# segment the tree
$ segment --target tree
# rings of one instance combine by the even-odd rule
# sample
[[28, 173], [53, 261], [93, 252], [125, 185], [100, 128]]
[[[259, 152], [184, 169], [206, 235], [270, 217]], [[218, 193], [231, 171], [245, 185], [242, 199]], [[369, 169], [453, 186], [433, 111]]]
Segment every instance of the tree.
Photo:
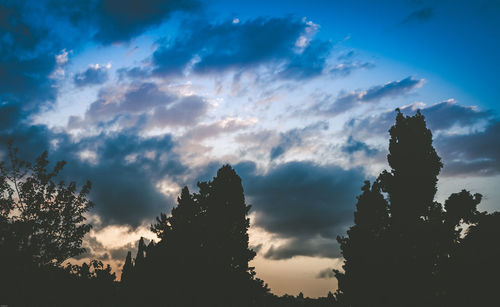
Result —
[[130, 250], [127, 254], [125, 262], [123, 266], [122, 272], [121, 279], [122, 284], [126, 284], [129, 280], [131, 277], [132, 271], [133, 269], [133, 265], [131, 255], [131, 253]]
[[345, 273], [336, 270], [335, 273], [341, 290], [338, 294], [338, 298], [340, 302], [349, 302], [348, 306], [379, 306], [384, 296], [386, 295], [382, 289], [376, 286], [383, 279], [385, 267], [383, 264], [386, 260], [385, 250], [382, 247], [386, 244], [385, 239], [388, 229], [388, 221], [389, 219], [387, 202], [381, 193], [378, 180], [371, 186], [367, 180], [362, 188], [363, 193], [357, 197], [356, 211], [354, 215], [355, 225], [350, 228], [347, 232], [347, 237], [337, 237], [345, 260], [343, 267]]
[[[457, 301], [453, 298], [460, 286], [455, 283], [461, 279], [455, 274], [460, 271], [460, 265], [471, 265], [471, 258], [464, 257], [469, 251], [485, 249], [487, 245], [471, 249], [466, 246], [473, 246], [482, 240], [476, 238], [477, 229], [482, 229], [482, 216], [490, 216], [477, 211], [477, 206], [481, 200], [481, 195], [477, 194], [473, 196], [465, 190], [451, 195], [444, 206], [434, 200], [437, 189], [438, 175], [443, 165], [432, 144], [432, 132], [426, 127], [425, 118], [418, 110], [415, 116], [405, 116], [397, 109], [396, 124], [391, 127], [388, 160], [391, 170], [382, 172], [372, 187], [367, 184], [363, 187], [363, 194], [359, 197], [353, 226], [349, 229], [347, 236], [338, 238], [345, 261], [343, 273], [336, 272], [339, 283], [337, 298], [346, 306], [438, 306], [457, 305]], [[468, 227], [467, 235], [462, 237], [463, 229]], [[492, 254], [497, 254], [497, 250], [492, 249]], [[488, 230], [487, 234], [496, 233]], [[463, 293], [469, 293], [462, 288]]]
[[391, 218], [389, 224], [388, 243], [385, 247], [389, 248], [390, 265], [386, 267], [389, 285], [392, 294], [387, 297], [391, 300], [390, 304], [396, 306], [402, 302], [407, 302], [408, 306], [431, 306], [434, 301], [436, 266], [439, 246], [441, 246], [440, 236], [435, 234], [442, 231], [436, 225], [441, 225], [442, 213], [442, 206], [434, 201], [437, 188], [438, 175], [443, 165], [432, 144], [432, 133], [426, 126], [425, 118], [418, 109], [416, 116], [405, 116], [397, 109], [396, 123], [389, 131], [390, 135], [388, 161], [391, 170], [383, 172], [380, 176], [380, 180], [382, 191], [387, 193]]
[[81, 246], [83, 236], [90, 230], [91, 226], [85, 223], [85, 214], [94, 204], [86, 198], [91, 187], [90, 181], [86, 183], [78, 193], [75, 182], [70, 182], [67, 186], [63, 181], [53, 182], [65, 165], [64, 161], [57, 162], [51, 171], [47, 170], [49, 164], [47, 151], [41, 154], [33, 164], [20, 160], [17, 156], [18, 149], [10, 145], [8, 154], [10, 165], [0, 164], [0, 247], [2, 256], [8, 254], [18, 260], [25, 259], [38, 266], [51, 265], [58, 265], [68, 258], [81, 254], [84, 250]]
[[[145, 296], [145, 291], [140, 291], [141, 303], [157, 304], [164, 299], [165, 292], [168, 293], [168, 303], [175, 306], [257, 306], [268, 290], [261, 280], [255, 278], [254, 268], [247, 264], [256, 254], [248, 245], [248, 230], [250, 222], [247, 216], [250, 208], [245, 201], [241, 179], [228, 164], [218, 170], [217, 175], [210, 181], [198, 183], [199, 193], [191, 194], [188, 188], [184, 188], [177, 200], [178, 204], [171, 210], [171, 215], [161, 214], [150, 228], [161, 240], [148, 249], [143, 260], [142, 269], [137, 266], [137, 258], [134, 276], [135, 282], [149, 291], [149, 297]], [[161, 296], [154, 298], [155, 289], [160, 289]], [[142, 271], [147, 273], [136, 273]]]
[[268, 290], [261, 280], [255, 278], [255, 270], [247, 264], [255, 257], [255, 252], [249, 248], [248, 230], [251, 222], [247, 216], [251, 207], [246, 204], [241, 179], [230, 165], [224, 165], [218, 170], [217, 175], [212, 181], [198, 183], [199, 193], [194, 195], [195, 201], [199, 204], [201, 213], [202, 245], [203, 263], [206, 263], [207, 274], [211, 279], [205, 295], [212, 305], [233, 306], [246, 306], [258, 304], [258, 299], [264, 297]]
[[[78, 193], [75, 181], [66, 185], [63, 181], [55, 182], [56, 178], [65, 165], [65, 161], [57, 162], [50, 171], [47, 151], [42, 153], [33, 164], [17, 158], [18, 149], [9, 144], [8, 161], [0, 163], [0, 300], [10, 305], [30, 306], [35, 305], [68, 305], [75, 304], [73, 295], [78, 287], [74, 282], [76, 277], [60, 266], [64, 261], [83, 252], [82, 243], [83, 236], [89, 231], [91, 226], [85, 223], [85, 214], [94, 204], [86, 198], [91, 188], [88, 181]], [[111, 275], [109, 267], [105, 269], [96, 263], [94, 267], [99, 280], [104, 280], [105, 272]]]

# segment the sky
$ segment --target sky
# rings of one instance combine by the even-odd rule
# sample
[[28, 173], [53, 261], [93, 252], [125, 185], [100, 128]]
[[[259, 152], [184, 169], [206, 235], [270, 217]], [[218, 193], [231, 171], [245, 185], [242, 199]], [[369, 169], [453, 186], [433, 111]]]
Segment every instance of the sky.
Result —
[[291, 1], [103, 0], [79, 1], [50, 0], [22, 1], [0, 0], [0, 158], [4, 160], [7, 141], [13, 139], [23, 157], [30, 159], [48, 149], [50, 161], [67, 160], [62, 178], [82, 184], [88, 179], [93, 183], [90, 197], [96, 205], [87, 217], [94, 227], [83, 242], [88, 251], [73, 261], [94, 258], [109, 262], [118, 273], [128, 250], [135, 250], [138, 238], [156, 239], [148, 229], [156, 216], [171, 210], [183, 185], [196, 192], [196, 182], [211, 179], [222, 164], [230, 163], [242, 178], [247, 203], [252, 204], [250, 242], [257, 255], [252, 264], [274, 293], [321, 297], [338, 287], [331, 270], [341, 266], [342, 260], [336, 238], [352, 226], [354, 207], [364, 180], [372, 180], [387, 167], [388, 130], [394, 122], [397, 107], [410, 116], [420, 108], [434, 137], [434, 144], [445, 165], [439, 177], [437, 200], [442, 202], [452, 193], [465, 189], [485, 195], [479, 209], [489, 211], [500, 210], [500, 129], [498, 81], [500, 70], [500, 2], [484, 0], [466, 1], [412, 0], [392, 1], [330, 0]]

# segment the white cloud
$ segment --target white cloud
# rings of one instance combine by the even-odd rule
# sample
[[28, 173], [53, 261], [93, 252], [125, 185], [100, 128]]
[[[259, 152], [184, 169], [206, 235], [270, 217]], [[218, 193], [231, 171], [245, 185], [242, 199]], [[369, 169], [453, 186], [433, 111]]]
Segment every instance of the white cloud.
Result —
[[56, 60], [56, 63], [59, 65], [63, 65], [67, 63], [68, 61], [68, 51], [65, 50], [67, 49], [63, 49], [60, 53], [55, 56]]

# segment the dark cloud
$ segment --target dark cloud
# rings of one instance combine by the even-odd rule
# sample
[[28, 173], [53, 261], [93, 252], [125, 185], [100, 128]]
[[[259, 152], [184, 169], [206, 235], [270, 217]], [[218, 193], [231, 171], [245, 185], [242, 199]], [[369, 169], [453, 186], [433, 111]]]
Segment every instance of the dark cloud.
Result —
[[[160, 41], [160, 46], [155, 52], [152, 59], [155, 74], [162, 75], [182, 74], [187, 67], [196, 73], [208, 73], [225, 71], [233, 69], [238, 70], [248, 68], [253, 68], [264, 63], [273, 64], [283, 77], [297, 79], [311, 77], [320, 74], [326, 64], [326, 58], [331, 48], [330, 43], [312, 39], [302, 50], [295, 44], [312, 24], [291, 17], [289, 18], [262, 18], [235, 23], [231, 20], [215, 24], [211, 24], [204, 21], [193, 21], [184, 25], [177, 39]], [[278, 65], [285, 65], [280, 71]]]
[[114, 43], [126, 42], [153, 27], [159, 25], [170, 17], [174, 12], [192, 12], [197, 10], [200, 6], [200, 2], [196, 0], [171, 0], [167, 1], [159, 0], [144, 0], [140, 1], [130, 0], [101, 0], [79, 1], [51, 0], [49, 3], [49, 10], [57, 19], [67, 19], [71, 25], [75, 27], [82, 33], [87, 33], [91, 38], [100, 43], [106, 45]]
[[98, 26], [98, 30], [94, 37], [98, 41], [107, 44], [115, 42], [126, 42], [131, 38], [140, 34], [152, 26], [158, 25], [168, 17], [175, 11], [191, 11], [198, 8], [198, 1], [192, 0], [172, 0], [168, 1], [158, 0], [143, 0], [139, 1], [133, 0], [100, 0], [97, 5], [97, 11], [96, 21]]
[[323, 270], [322, 270], [317, 274], [316, 278], [321, 279], [328, 279], [335, 278], [335, 274], [332, 268], [327, 268]]
[[54, 101], [57, 91], [54, 85], [54, 80], [49, 78], [55, 67], [55, 55], [58, 48], [58, 43], [48, 40], [49, 29], [35, 20], [33, 10], [30, 9], [28, 3], [16, 1], [3, 1], [0, 5], [0, 98], [2, 112], [7, 112], [16, 118], [10, 118], [9, 122], [16, 122], [29, 116]]
[[264, 174], [258, 174], [254, 162], [243, 162], [236, 165], [235, 169], [242, 178], [246, 195], [253, 207], [256, 217], [253, 223], [278, 237], [286, 240], [285, 245], [275, 246], [270, 250], [265, 252], [266, 257], [276, 259], [287, 258], [297, 255], [313, 255], [333, 257], [339, 253], [335, 237], [339, 234], [344, 232], [346, 226], [351, 222], [356, 196], [365, 177], [360, 169], [346, 170], [334, 165], [320, 165], [307, 161], [302, 162], [293, 162], [277, 165]]
[[280, 73], [281, 77], [292, 79], [307, 79], [316, 76], [321, 75], [326, 65], [326, 60], [330, 53], [332, 46], [332, 42], [314, 40], [306, 47], [302, 53], [293, 55], [290, 61]]
[[[435, 136], [434, 145], [443, 160], [444, 166], [442, 174], [446, 176], [488, 176], [498, 174], [500, 169], [500, 144], [498, 140], [499, 127], [498, 120], [494, 118], [494, 114], [490, 111], [482, 111], [475, 107], [458, 105], [452, 99], [420, 109], [425, 117], [427, 124]], [[350, 131], [357, 139], [367, 139], [375, 137], [380, 137], [386, 139], [389, 135], [388, 130], [395, 123], [396, 111], [389, 111], [358, 119], [353, 119], [346, 124], [346, 130]], [[405, 115], [413, 115], [419, 107], [418, 103], [400, 108]]]
[[353, 154], [357, 152], [363, 152], [368, 156], [374, 156], [378, 154], [378, 150], [369, 146], [365, 143], [361, 141], [355, 139], [351, 136], [349, 136], [346, 142], [346, 143], [341, 146], [341, 151], [348, 154]]
[[108, 79], [108, 70], [105, 66], [96, 65], [90, 67], [86, 70], [82, 72], [75, 74], [74, 79], [74, 84], [79, 87], [82, 87], [92, 85], [97, 85], [105, 83]]
[[249, 246], [249, 248], [253, 250], [256, 254], [259, 254], [260, 250], [261, 251], [263, 244], [259, 244], [254, 246]]
[[[490, 111], [482, 111], [475, 107], [467, 106], [462, 106], [452, 99], [435, 104], [425, 108], [418, 104], [407, 105], [400, 108], [401, 112], [407, 115], [411, 115], [415, 113], [417, 109], [421, 109], [422, 114], [425, 116], [428, 127], [432, 130], [434, 134], [441, 131], [445, 131], [455, 127], [472, 127], [478, 124], [487, 122], [493, 118], [493, 113]], [[352, 119], [346, 123], [345, 128], [357, 136], [363, 138], [368, 138], [374, 136], [388, 136], [388, 130], [395, 123], [396, 112], [392, 110], [361, 118]]]
[[450, 176], [490, 176], [500, 174], [500, 121], [492, 121], [484, 130], [462, 135], [443, 135], [438, 137], [435, 141], [438, 152], [442, 157], [444, 161], [443, 175]]
[[406, 17], [401, 23], [401, 25], [418, 22], [424, 22], [429, 20], [433, 18], [434, 16], [434, 9], [430, 7], [426, 7], [413, 12]]
[[314, 111], [323, 114], [336, 115], [347, 111], [355, 107], [365, 103], [377, 102], [382, 99], [387, 98], [400, 96], [408, 93], [414, 89], [420, 87], [424, 81], [423, 79], [416, 79], [410, 76], [404, 79], [390, 82], [383, 85], [374, 86], [366, 90], [359, 90], [348, 93], [341, 93], [337, 98], [330, 102], [330, 96], [324, 97], [322, 102], [314, 106]]
[[492, 111], [480, 111], [477, 107], [469, 106], [462, 106], [458, 104], [452, 99], [450, 100], [435, 104], [423, 109], [422, 112], [425, 116], [431, 130], [436, 131], [449, 129], [455, 126], [462, 127], [472, 126], [482, 121], [486, 121], [493, 116]]
[[264, 257], [268, 259], [277, 260], [288, 259], [297, 256], [322, 257], [335, 258], [340, 257], [339, 246], [335, 239], [314, 238], [300, 237], [288, 240], [285, 244], [278, 246], [273, 245], [264, 253]]
[[[133, 242], [121, 247], [109, 250], [110, 255], [112, 259], [123, 261], [126, 257], [128, 252], [130, 251], [132, 255], [136, 255], [138, 247], [138, 243], [137, 242]], [[147, 238], [146, 241], [147, 243]]]
[[270, 159], [273, 160], [281, 156], [291, 149], [295, 147], [300, 147], [302, 144], [304, 139], [318, 134], [323, 130], [328, 130], [329, 126], [327, 122], [319, 122], [314, 124], [307, 126], [303, 128], [297, 128], [281, 133], [280, 132], [279, 142], [275, 147], [271, 148], [270, 155]]
[[24, 157], [31, 160], [34, 156], [49, 148], [49, 159], [53, 162], [64, 159], [68, 163], [61, 176], [68, 180], [74, 180], [81, 184], [88, 180], [92, 182], [91, 198], [96, 204], [93, 212], [99, 215], [104, 223], [127, 224], [136, 226], [145, 221], [150, 221], [161, 212], [165, 210], [174, 203], [174, 199], [162, 194], [157, 187], [157, 183], [167, 176], [175, 182], [182, 182], [180, 174], [186, 174], [187, 168], [181, 163], [177, 154], [173, 152], [175, 144], [169, 134], [158, 137], [143, 138], [137, 135], [137, 131], [125, 131], [86, 137], [76, 141], [64, 133], [55, 133], [44, 126], [33, 126], [29, 127], [18, 127], [11, 132], [0, 135], [0, 143], [5, 145], [8, 139], [14, 139]]
[[351, 132], [356, 138], [360, 139], [364, 139], [374, 137], [381, 137], [385, 139], [389, 136], [388, 132], [390, 127], [394, 124], [396, 116], [396, 112], [393, 110], [359, 118], [353, 118], [345, 123], [344, 129]]

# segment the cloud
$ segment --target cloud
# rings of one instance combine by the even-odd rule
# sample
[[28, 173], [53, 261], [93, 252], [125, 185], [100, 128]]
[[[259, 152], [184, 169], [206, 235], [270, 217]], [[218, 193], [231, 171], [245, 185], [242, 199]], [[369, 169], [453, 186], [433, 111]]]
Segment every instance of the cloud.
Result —
[[297, 41], [311, 31], [312, 23], [292, 18], [260, 18], [234, 23], [231, 19], [214, 25], [200, 20], [184, 24], [182, 30], [177, 39], [160, 41], [160, 46], [154, 53], [152, 59], [154, 75], [180, 75], [187, 69], [200, 74], [254, 68], [264, 64], [271, 64], [283, 77], [296, 79], [307, 78], [320, 74], [326, 64], [326, 58], [331, 48], [331, 43], [313, 39], [305, 39], [304, 45], [297, 46]]
[[349, 136], [346, 143], [341, 146], [341, 151], [350, 155], [355, 153], [358, 152], [362, 152], [366, 154], [368, 156], [375, 156], [378, 152], [378, 150], [369, 146], [365, 143], [361, 141], [357, 140], [356, 140], [351, 136]]
[[352, 62], [348, 61], [350, 62], [346, 62], [338, 64], [331, 68], [329, 72], [334, 76], [345, 77], [349, 75], [354, 71], [360, 69], [370, 69], [375, 67], [376, 66], [372, 63], [368, 62]]
[[205, 99], [199, 96], [191, 95], [193, 96], [186, 96], [181, 98], [169, 107], [162, 106], [155, 109], [154, 113], [148, 121], [148, 127], [161, 128], [169, 126], [186, 126], [196, 124], [199, 118], [205, 114], [208, 108], [208, 104]]
[[98, 64], [92, 65], [86, 70], [75, 74], [74, 79], [74, 84], [78, 87], [82, 87], [92, 85], [96, 85], [105, 83], [108, 79], [108, 70], [110, 67], [110, 65], [103, 66]]
[[57, 18], [66, 20], [81, 33], [85, 33], [90, 36], [93, 40], [105, 45], [116, 43], [127, 43], [133, 38], [141, 34], [151, 28], [159, 25], [170, 17], [174, 12], [184, 12], [188, 13], [196, 11], [200, 8], [200, 2], [195, 0], [172, 0], [168, 1], [158, 0], [145, 0], [141, 1], [129, 0], [112, 0], [78, 1], [52, 0], [48, 3], [48, 11]]
[[329, 102], [329, 96], [322, 102], [314, 106], [315, 112], [322, 114], [337, 115], [345, 112], [357, 106], [367, 103], [377, 102], [382, 99], [395, 97], [407, 94], [411, 91], [422, 86], [424, 82], [424, 79], [416, 79], [411, 76], [404, 79], [390, 82], [383, 85], [374, 86], [366, 90], [359, 90], [347, 93], [341, 93], [333, 102]]
[[[407, 115], [413, 115], [419, 108], [426, 119], [427, 125], [434, 133], [446, 131], [455, 127], [465, 128], [468, 127], [473, 127], [478, 124], [487, 122], [493, 118], [493, 113], [490, 111], [483, 111], [473, 106], [464, 106], [457, 103], [452, 99], [451, 99], [425, 107], [425, 104], [417, 103], [400, 107], [401, 112]], [[376, 136], [388, 137], [388, 130], [395, 123], [396, 111], [391, 110], [369, 116], [360, 118], [353, 118], [346, 123], [345, 128], [350, 131], [356, 136], [362, 138], [366, 138]]]
[[152, 26], [158, 25], [176, 11], [192, 11], [198, 8], [198, 1], [186, 0], [173, 0], [169, 1], [155, 0], [145, 0], [140, 2], [133, 0], [101, 0], [97, 5], [97, 13], [96, 20], [98, 27], [98, 31], [94, 37], [97, 41], [107, 44], [115, 42], [125, 42], [143, 32]]
[[243, 162], [235, 165], [236, 171], [242, 178], [246, 196], [249, 200], [255, 214], [253, 225], [260, 227], [276, 237], [285, 240], [284, 244], [274, 247], [263, 254], [267, 257], [274, 259], [290, 258], [296, 255], [312, 255], [334, 257], [338, 254], [338, 247], [335, 238], [351, 222], [356, 196], [365, 177], [360, 169], [346, 170], [334, 165], [319, 165], [312, 162], [290, 162], [277, 165], [263, 174], [258, 173], [254, 162]]
[[169, 208], [174, 202], [173, 197], [168, 197], [157, 187], [158, 183], [166, 177], [175, 182], [182, 182], [187, 169], [180, 161], [179, 156], [173, 150], [175, 144], [170, 135], [145, 138], [136, 135], [136, 131], [125, 131], [114, 133], [103, 133], [98, 135], [75, 140], [65, 133], [56, 133], [43, 126], [18, 126], [13, 132], [0, 134], [0, 143], [5, 145], [8, 139], [15, 139], [15, 145], [19, 147], [23, 158], [31, 160], [45, 150], [49, 150], [49, 159], [53, 162], [64, 159], [68, 163], [61, 175], [61, 179], [73, 180], [80, 184], [89, 179], [92, 183], [91, 198], [96, 204], [92, 212], [99, 215], [103, 223], [128, 224], [135, 227], [146, 221], [150, 221], [161, 212]]
[[322, 270], [317, 274], [316, 278], [321, 279], [328, 279], [335, 278], [335, 274], [332, 268], [327, 268], [323, 270]]
[[[450, 176], [488, 176], [498, 174], [500, 169], [500, 143], [498, 142], [499, 124], [492, 111], [483, 111], [473, 106], [463, 106], [456, 103], [453, 99], [427, 106], [417, 103], [399, 108], [405, 115], [414, 115], [417, 109], [421, 109], [421, 113], [425, 116], [428, 128], [434, 133], [434, 145], [443, 160], [444, 167], [441, 175]], [[345, 126], [346, 130], [351, 132], [354, 138], [362, 140], [377, 137], [385, 139], [389, 137], [388, 129], [395, 123], [396, 111], [388, 111], [374, 115], [348, 121]]]
[[86, 112], [83, 119], [79, 117], [71, 117], [68, 123], [68, 128], [73, 129], [77, 129], [85, 126], [89, 124], [99, 125], [106, 124], [118, 124], [121, 128], [134, 127], [143, 129], [162, 128], [168, 126], [190, 125], [196, 123], [200, 117], [208, 111], [209, 104], [204, 98], [195, 95], [187, 96], [180, 96], [165, 90], [155, 83], [151, 82], [136, 82], [131, 84], [120, 87], [112, 87], [101, 89], [98, 95], [98, 99], [92, 103]]
[[[49, 29], [35, 19], [33, 11], [27, 3], [12, 1], [0, 3], [0, 102], [2, 111], [7, 110], [18, 117], [9, 119], [10, 122], [16, 122], [26, 118], [54, 101], [57, 93], [54, 80], [49, 77], [53, 71], [56, 64], [56, 60], [54, 50], [60, 50], [55, 42], [48, 39]], [[17, 112], [12, 112], [15, 108]]]
[[434, 16], [434, 9], [430, 7], [426, 7], [413, 12], [406, 17], [400, 24], [402, 25], [411, 23], [420, 22], [424, 22], [429, 20], [433, 18]]
[[297, 256], [322, 257], [329, 258], [335, 258], [340, 257], [339, 246], [335, 239], [321, 238], [316, 238], [301, 237], [288, 240], [285, 244], [278, 246], [273, 245], [263, 254], [264, 258], [275, 260], [279, 260], [288, 259]]
[[[463, 127], [476, 125], [478, 122], [486, 121], [493, 116], [492, 111], [482, 111], [474, 106], [463, 106], [456, 103], [454, 99], [448, 99], [450, 100], [435, 104], [423, 109], [422, 112], [425, 116], [430, 128], [434, 131], [444, 130], [449, 129], [455, 126]], [[415, 110], [417, 106], [412, 106], [411, 109]]]
[[292, 79], [306, 79], [317, 76], [322, 74], [323, 70], [326, 66], [326, 60], [330, 53], [332, 46], [332, 42], [315, 40], [310, 42], [300, 54], [294, 54], [283, 70], [279, 73], [283, 78]]
[[303, 128], [297, 128], [289, 130], [280, 134], [279, 140], [277, 145], [271, 148], [270, 155], [270, 159], [273, 160], [285, 154], [286, 152], [295, 147], [300, 147], [305, 139], [311, 137], [318, 134], [323, 130], [328, 130], [329, 126], [327, 122], [319, 122], [307, 126]]
[[489, 176], [500, 174], [500, 121], [492, 120], [488, 126], [482, 131], [477, 131], [469, 134], [457, 135], [441, 135], [435, 141], [437, 150], [444, 160], [443, 176]]
[[218, 121], [208, 124], [200, 124], [195, 127], [189, 131], [184, 135], [184, 138], [191, 141], [200, 141], [209, 138], [213, 138], [225, 133], [229, 133], [238, 131], [249, 127], [257, 121], [255, 119], [245, 120], [238, 118], [233, 118], [229, 117], [222, 120]]

